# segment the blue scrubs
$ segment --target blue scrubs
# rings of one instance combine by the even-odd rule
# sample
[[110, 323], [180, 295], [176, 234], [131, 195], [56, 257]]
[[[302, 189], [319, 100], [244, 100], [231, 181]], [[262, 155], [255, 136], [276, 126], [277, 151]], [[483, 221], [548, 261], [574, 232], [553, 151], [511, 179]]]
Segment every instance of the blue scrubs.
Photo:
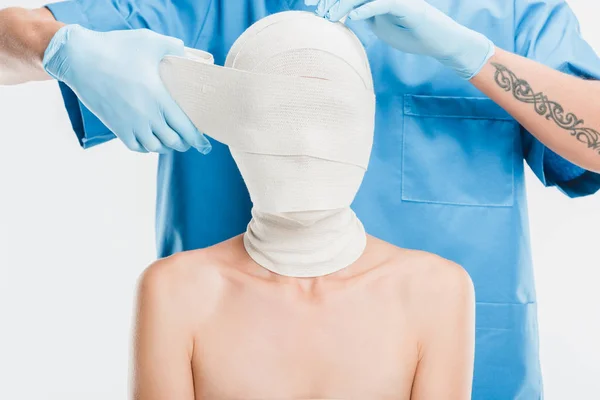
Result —
[[[477, 300], [476, 366], [473, 398], [483, 400], [542, 399], [542, 387], [538, 347], [538, 330], [524, 178], [524, 159], [546, 186], [557, 186], [571, 197], [593, 194], [600, 188], [600, 176], [575, 167], [546, 149], [490, 99], [432, 59], [404, 54], [387, 46], [371, 34], [361, 23], [350, 23], [367, 47], [378, 97], [375, 141], [370, 166], [354, 207], [369, 233], [402, 247], [420, 249], [439, 254], [466, 267], [475, 282]], [[159, 257], [211, 245], [243, 232], [250, 217], [251, 204], [245, 186], [227, 148], [213, 141], [213, 153], [205, 157], [194, 151], [162, 155], [158, 164], [157, 243]], [[273, 12], [304, 8], [302, 1], [268, 0], [79, 0], [47, 6], [61, 22], [80, 24], [99, 31], [146, 28], [183, 39], [186, 45], [212, 52], [221, 65], [231, 44], [253, 22]], [[580, 35], [577, 19], [562, 0], [434, 0], [430, 2], [461, 23], [488, 36], [499, 47], [539, 61], [567, 73], [588, 78], [600, 78], [600, 60]], [[69, 89], [60, 85], [73, 127], [83, 147], [92, 147], [114, 137], [76, 98]]]

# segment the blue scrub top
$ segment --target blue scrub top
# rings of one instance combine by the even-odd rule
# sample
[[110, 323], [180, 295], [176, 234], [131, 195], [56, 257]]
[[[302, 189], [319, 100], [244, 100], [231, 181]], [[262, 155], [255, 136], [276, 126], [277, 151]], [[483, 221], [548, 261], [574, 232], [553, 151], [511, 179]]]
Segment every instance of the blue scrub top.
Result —
[[[369, 169], [353, 206], [369, 233], [401, 247], [419, 249], [439, 254], [466, 267], [475, 284], [477, 299], [476, 355], [473, 400], [542, 399], [542, 386], [539, 359], [536, 302], [531, 256], [524, 176], [524, 159], [546, 186], [557, 186], [572, 198], [593, 193], [600, 189], [600, 176], [575, 167], [546, 149], [495, 103], [432, 59], [400, 53], [374, 37], [362, 23], [349, 23], [367, 47], [375, 82], [377, 105], [375, 141]], [[157, 248], [160, 257], [176, 252], [209, 246], [244, 232], [250, 217], [251, 204], [244, 184], [227, 148], [213, 141], [213, 152], [205, 157], [194, 151], [162, 155], [159, 160], [157, 211]], [[76, 23], [98, 31], [145, 28], [183, 39], [186, 45], [212, 52], [220, 65], [234, 41], [250, 24], [269, 14], [290, 9], [305, 9], [301, 0], [269, 0], [79, 0], [48, 5], [57, 19], [66, 23]], [[530, 58], [567, 73], [587, 78], [600, 78], [600, 59], [580, 35], [578, 21], [568, 6], [562, 0], [434, 0], [430, 2], [461, 23], [488, 36], [497, 46]], [[91, 147], [115, 137], [77, 99], [67, 87], [60, 86], [75, 131], [83, 147]]]

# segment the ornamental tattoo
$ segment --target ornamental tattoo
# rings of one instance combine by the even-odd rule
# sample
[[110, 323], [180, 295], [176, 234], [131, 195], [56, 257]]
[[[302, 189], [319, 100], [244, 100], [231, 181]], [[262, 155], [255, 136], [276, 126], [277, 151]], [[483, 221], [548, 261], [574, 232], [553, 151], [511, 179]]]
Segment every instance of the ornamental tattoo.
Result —
[[559, 103], [549, 100], [547, 96], [543, 93], [535, 93], [527, 81], [519, 78], [505, 66], [497, 63], [491, 63], [496, 68], [495, 77], [495, 81], [499, 86], [507, 92], [511, 92], [516, 99], [524, 103], [533, 104], [536, 112], [541, 116], [545, 116], [546, 119], [554, 121], [559, 127], [566, 130], [579, 141], [587, 145], [587, 147], [596, 151], [600, 154], [600, 133], [593, 129], [584, 126], [584, 120], [580, 119], [573, 113], [566, 113], [564, 109]]

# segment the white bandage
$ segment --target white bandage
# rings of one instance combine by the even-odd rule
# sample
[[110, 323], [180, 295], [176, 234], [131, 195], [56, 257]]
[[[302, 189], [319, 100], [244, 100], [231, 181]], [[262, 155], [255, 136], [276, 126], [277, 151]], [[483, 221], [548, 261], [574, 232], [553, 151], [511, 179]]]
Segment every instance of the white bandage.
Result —
[[[307, 12], [286, 12], [272, 15], [256, 23], [243, 33], [231, 48], [224, 67], [215, 66], [211, 54], [189, 49], [185, 57], [166, 57], [160, 65], [161, 77], [173, 97], [200, 131], [229, 146], [248, 188], [254, 206], [253, 219], [245, 236], [246, 249], [258, 263], [275, 272], [293, 276], [317, 276], [339, 270], [358, 258], [364, 247], [364, 229], [349, 208], [359, 187], [368, 164], [373, 139], [375, 104], [371, 74], [365, 51], [356, 36], [341, 23], [332, 23]], [[329, 239], [329, 246], [323, 246], [324, 235]]]

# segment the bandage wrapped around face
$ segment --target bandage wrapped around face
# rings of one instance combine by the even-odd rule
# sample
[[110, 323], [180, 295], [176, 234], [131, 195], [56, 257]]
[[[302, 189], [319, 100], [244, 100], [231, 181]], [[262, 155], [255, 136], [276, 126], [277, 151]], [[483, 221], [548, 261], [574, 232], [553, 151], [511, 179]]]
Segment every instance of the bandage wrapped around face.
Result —
[[[323, 241], [325, 230], [330, 241], [335, 241], [337, 228], [341, 239], [337, 250], [323, 250], [342, 252], [349, 246], [361, 252], [364, 247], [364, 229], [349, 208], [359, 188], [368, 164], [373, 140], [375, 109], [375, 99], [371, 74], [365, 51], [357, 37], [341, 23], [332, 23], [307, 12], [292, 11], [272, 15], [257, 22], [242, 34], [231, 48], [224, 67], [214, 65], [212, 56], [205, 52], [189, 49], [186, 58], [167, 56], [160, 65], [160, 74], [169, 92], [199, 130], [214, 139], [228, 145], [248, 188], [254, 207], [246, 247], [269, 247], [268, 255], [252, 257], [268, 269], [286, 263], [272, 254], [280, 249], [283, 254], [293, 254], [291, 242], [301, 229], [293, 229], [294, 223], [310, 236], [303, 240], [304, 252], [310, 257], [319, 253], [316, 249], [309, 250], [311, 239]], [[329, 265], [329, 271], [341, 268], [356, 255], [341, 258], [334, 255], [323, 258], [322, 262]], [[305, 272], [285, 272], [293, 276], [311, 276]], [[269, 236], [288, 237], [288, 243], [277, 242], [277, 238]], [[307, 258], [296, 253], [295, 260]], [[305, 228], [315, 222], [312, 231]], [[335, 209], [326, 216], [321, 212]]]
[[222, 143], [228, 145], [248, 188], [254, 207], [266, 212], [325, 210], [349, 206], [356, 194], [368, 164], [373, 138], [375, 103], [371, 73], [364, 49], [353, 33], [341, 23], [334, 24], [307, 12], [287, 12], [272, 15], [254, 24], [239, 37], [230, 50], [224, 67], [214, 65], [211, 54], [189, 49], [187, 58], [166, 57], [160, 65], [161, 76], [170, 93], [200, 131]]

